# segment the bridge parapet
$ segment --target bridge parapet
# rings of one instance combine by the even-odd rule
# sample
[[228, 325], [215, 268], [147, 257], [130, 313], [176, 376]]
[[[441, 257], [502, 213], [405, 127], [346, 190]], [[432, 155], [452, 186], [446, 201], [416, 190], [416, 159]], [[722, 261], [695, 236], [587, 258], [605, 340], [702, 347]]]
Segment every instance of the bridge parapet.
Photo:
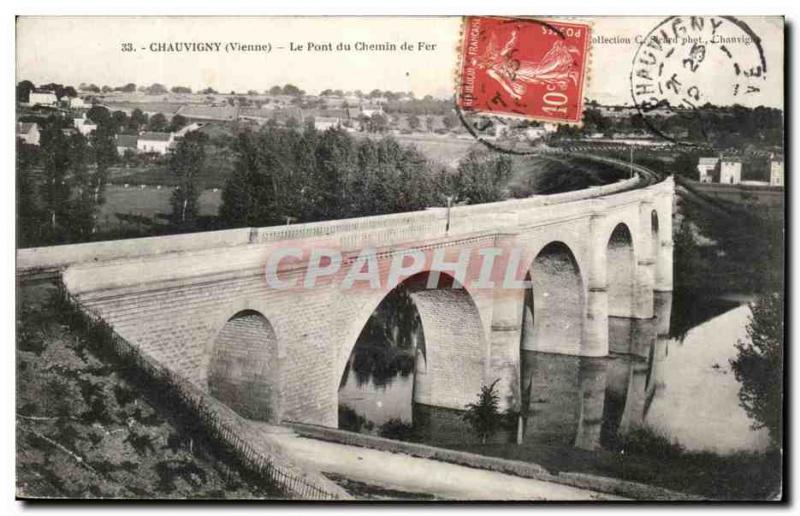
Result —
[[[17, 275], [55, 274], [72, 264], [102, 262], [124, 259], [133, 259], [170, 253], [181, 253], [252, 244], [341, 236], [340, 243], [346, 249], [367, 245], [378, 246], [444, 236], [447, 225], [447, 208], [431, 208], [420, 211], [340, 220], [258, 228], [242, 228], [227, 230], [65, 245], [17, 249]], [[593, 198], [609, 196], [635, 187], [640, 182], [639, 178], [632, 178], [608, 185], [559, 194], [531, 197], [470, 206], [459, 206], [451, 209], [450, 233], [466, 233], [503, 227], [510, 220], [508, 216], [487, 217], [492, 214], [515, 212], [546, 206], [553, 207]], [[547, 215], [551, 210], [544, 210], [541, 215], [549, 219], [553, 214]]]

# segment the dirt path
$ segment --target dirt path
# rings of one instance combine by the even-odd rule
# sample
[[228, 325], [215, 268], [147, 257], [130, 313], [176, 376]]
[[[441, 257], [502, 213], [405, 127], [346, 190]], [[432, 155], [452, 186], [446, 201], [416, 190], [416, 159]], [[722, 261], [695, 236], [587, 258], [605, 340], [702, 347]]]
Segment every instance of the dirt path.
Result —
[[318, 470], [387, 489], [412, 493], [426, 493], [442, 499], [469, 500], [618, 500], [622, 498], [574, 487], [447, 463], [428, 459], [300, 437], [290, 431], [276, 432], [274, 427], [263, 425], [263, 431], [269, 434], [272, 441], [278, 443], [293, 460], [305, 463]]

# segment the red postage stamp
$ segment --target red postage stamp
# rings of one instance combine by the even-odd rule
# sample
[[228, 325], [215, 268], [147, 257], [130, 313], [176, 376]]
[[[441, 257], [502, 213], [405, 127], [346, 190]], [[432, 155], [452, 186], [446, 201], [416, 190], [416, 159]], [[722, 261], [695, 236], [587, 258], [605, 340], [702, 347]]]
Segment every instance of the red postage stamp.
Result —
[[587, 23], [550, 21], [519, 18], [467, 17], [464, 25], [457, 97], [457, 105], [464, 111], [521, 117], [537, 120], [565, 123], [577, 123], [581, 121], [591, 27]]

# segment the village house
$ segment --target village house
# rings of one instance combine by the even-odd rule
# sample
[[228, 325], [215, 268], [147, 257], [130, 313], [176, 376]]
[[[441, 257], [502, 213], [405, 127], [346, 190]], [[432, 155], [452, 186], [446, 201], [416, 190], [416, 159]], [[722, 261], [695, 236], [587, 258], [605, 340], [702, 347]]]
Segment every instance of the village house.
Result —
[[97, 129], [97, 125], [90, 119], [89, 119], [84, 115], [82, 118], [73, 118], [73, 125], [82, 135], [87, 136], [92, 132]]
[[726, 158], [721, 156], [719, 157], [703, 157], [699, 158], [697, 168], [699, 175], [699, 182], [704, 183], [739, 184], [742, 182], [742, 161], [737, 158]]
[[86, 102], [80, 97], [75, 97], [73, 98], [68, 98], [69, 107], [72, 109], [87, 109], [91, 107], [91, 104]]
[[56, 95], [53, 91], [35, 89], [29, 92], [29, 100], [28, 104], [32, 106], [40, 105], [43, 106], [56, 106], [58, 102], [58, 99]]
[[362, 104], [359, 109], [360, 110], [360, 114], [367, 117], [371, 117], [376, 114], [384, 114], [383, 108], [381, 104]]
[[172, 133], [158, 132], [143, 132], [138, 136], [137, 145], [137, 151], [145, 153], [156, 153], [162, 155], [166, 155], [174, 142], [174, 136]]
[[320, 131], [324, 131], [330, 128], [337, 128], [342, 126], [342, 119], [338, 117], [324, 117], [320, 116], [314, 118], [314, 126], [316, 130]]
[[742, 162], [738, 159], [723, 158], [720, 162], [720, 169], [719, 182], [726, 184], [737, 184], [741, 183]]
[[709, 183], [713, 182], [714, 174], [719, 158], [713, 157], [700, 157], [698, 161], [697, 169], [699, 173], [699, 182], [704, 183]]
[[782, 157], [777, 157], [773, 155], [770, 161], [770, 185], [784, 187], [784, 162]]
[[40, 146], [40, 132], [37, 124], [29, 122], [18, 122], [16, 130], [16, 137], [25, 143], [31, 145]]

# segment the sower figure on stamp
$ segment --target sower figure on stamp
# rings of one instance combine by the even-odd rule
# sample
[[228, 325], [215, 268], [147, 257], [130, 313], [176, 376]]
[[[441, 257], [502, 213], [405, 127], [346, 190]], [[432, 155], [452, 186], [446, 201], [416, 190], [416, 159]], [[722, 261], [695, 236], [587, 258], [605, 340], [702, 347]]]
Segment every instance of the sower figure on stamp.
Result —
[[512, 57], [517, 50], [515, 46], [517, 39], [518, 29], [514, 29], [508, 41], [502, 49], [498, 51], [498, 43], [496, 33], [492, 34], [487, 48], [477, 62], [477, 66], [487, 70], [487, 74], [493, 79], [514, 99], [519, 101], [526, 92], [526, 84], [553, 84], [562, 90], [566, 89], [568, 81], [577, 83], [579, 75], [573, 54], [579, 55], [580, 51], [575, 46], [568, 46], [561, 40], [556, 40], [540, 62], [518, 60]]

